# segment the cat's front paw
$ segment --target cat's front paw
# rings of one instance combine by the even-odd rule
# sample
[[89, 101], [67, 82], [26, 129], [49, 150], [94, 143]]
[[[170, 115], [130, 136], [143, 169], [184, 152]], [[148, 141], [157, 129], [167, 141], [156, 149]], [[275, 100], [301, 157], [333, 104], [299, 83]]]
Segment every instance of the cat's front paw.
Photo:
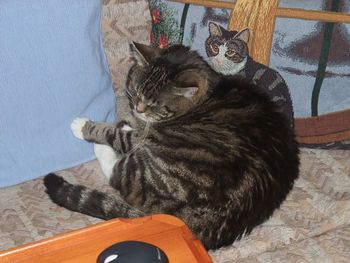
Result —
[[122, 128], [123, 131], [130, 131], [135, 130], [129, 125], [125, 124]]
[[82, 118], [75, 118], [71, 124], [71, 129], [75, 137], [77, 137], [79, 139], [84, 140], [84, 138], [82, 130], [84, 126], [89, 120], [90, 119]]
[[124, 120], [123, 120], [119, 122], [118, 121], [117, 128], [119, 128], [124, 131], [130, 131], [134, 130], [134, 129], [129, 122], [128, 122]]

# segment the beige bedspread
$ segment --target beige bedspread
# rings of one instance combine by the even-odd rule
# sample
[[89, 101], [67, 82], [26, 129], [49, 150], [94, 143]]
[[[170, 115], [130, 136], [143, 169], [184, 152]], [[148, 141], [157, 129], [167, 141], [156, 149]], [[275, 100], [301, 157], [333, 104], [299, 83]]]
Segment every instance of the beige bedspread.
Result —
[[[301, 174], [294, 188], [280, 209], [276, 211], [272, 218], [257, 228], [248, 236], [230, 246], [214, 251], [209, 252], [216, 263], [241, 262], [349, 262], [350, 256], [350, 151], [332, 150], [319, 150], [301, 149]], [[53, 204], [45, 193], [42, 178], [0, 190], [0, 250], [6, 249], [38, 240], [60, 233], [83, 227], [100, 221], [100, 220], [64, 209]], [[93, 161], [59, 173], [69, 181], [83, 184], [101, 189], [109, 188], [107, 180], [102, 174], [97, 162]]]

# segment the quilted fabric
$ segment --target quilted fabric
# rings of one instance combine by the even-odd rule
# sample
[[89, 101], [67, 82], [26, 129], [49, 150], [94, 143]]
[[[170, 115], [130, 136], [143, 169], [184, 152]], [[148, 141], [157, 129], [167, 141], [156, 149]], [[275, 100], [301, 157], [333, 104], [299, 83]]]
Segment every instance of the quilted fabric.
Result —
[[[329, 149], [350, 149], [350, 101], [349, 76], [350, 62], [349, 58], [350, 46], [350, 25], [346, 23], [332, 23], [330, 18], [329, 22], [312, 20], [273, 16], [274, 11], [263, 10], [263, 5], [259, 6], [262, 2], [266, 3], [265, 7], [274, 5], [275, 1], [240, 1], [235, 4], [242, 7], [240, 16], [235, 15], [231, 16], [234, 0], [228, 1], [192, 1], [160, 0], [150, 0], [150, 6], [153, 25], [151, 36], [151, 41], [154, 46], [166, 47], [175, 43], [182, 43], [198, 51], [203, 57], [207, 58], [204, 44], [208, 34], [208, 23], [212, 21], [226, 28], [235, 21], [246, 19], [257, 25], [262, 23], [253, 15], [249, 14], [250, 6], [254, 4], [259, 13], [274, 17], [274, 31], [272, 37], [269, 61], [269, 67], [278, 72], [289, 87], [283, 90], [273, 88], [274, 78], [270, 79], [269, 74], [261, 75], [261, 71], [248, 64], [246, 71], [256, 72], [256, 78], [264, 81], [255, 83], [264, 87], [264, 82], [271, 83], [266, 90], [273, 100], [278, 101], [288, 116], [295, 117], [295, 130], [298, 142], [305, 147]], [[281, 0], [278, 5], [279, 8], [291, 8], [293, 12], [317, 10], [321, 13], [327, 11], [349, 14], [350, 2], [343, 0], [326, 1], [322, 0], [307, 1]], [[259, 49], [260, 41], [267, 42], [254, 38], [254, 28], [249, 28], [252, 32], [254, 47], [249, 53], [254, 57], [254, 50]], [[242, 76], [250, 80], [249, 73]], [[310, 17], [316, 15], [310, 13]], [[247, 8], [243, 8], [245, 4]]]
[[[214, 251], [209, 251], [215, 263], [245, 262], [250, 263], [259, 262], [263, 263], [274, 262], [348, 262], [350, 255], [350, 151], [340, 150], [331, 150], [301, 149], [301, 174], [294, 188], [280, 209], [276, 211], [272, 218], [257, 228], [248, 236], [230, 246]], [[0, 191], [0, 250], [6, 249], [24, 244], [60, 233], [90, 225], [100, 220], [59, 207], [50, 201], [44, 191], [42, 179], [37, 179], [17, 186], [4, 189]], [[80, 183], [106, 191], [112, 190], [108, 185], [107, 180], [102, 174], [97, 162], [93, 161], [59, 173], [72, 183]]]
[[[209, 26], [210, 22], [214, 22], [218, 27], [227, 28], [229, 24], [231, 13], [230, 9], [210, 8], [202, 6], [187, 4], [164, 0], [150, 0], [150, 7], [152, 22], [151, 43], [155, 46], [165, 48], [174, 44], [182, 44], [190, 47], [195, 50], [206, 60], [210, 63], [210, 58], [207, 54], [206, 40], [209, 36]], [[277, 103], [293, 127], [294, 119], [293, 105], [288, 87], [279, 72], [255, 61], [249, 55], [245, 67], [235, 74], [258, 86], [269, 95], [271, 99]], [[236, 72], [233, 68], [231, 72]]]
[[144, 0], [104, 0], [104, 3], [102, 15], [102, 26], [104, 38], [104, 46], [115, 91], [117, 98], [117, 110], [118, 118], [128, 118], [126, 109], [128, 106], [128, 101], [123, 91], [124, 86], [126, 82], [126, 78], [132, 62], [130, 59], [129, 48], [130, 41], [133, 41], [146, 44], [150, 43], [151, 20], [148, 1]]
[[301, 152], [301, 158], [300, 177], [296, 182], [295, 186], [279, 210], [275, 212], [272, 218], [257, 228], [248, 236], [228, 247], [220, 249], [211, 253], [215, 262], [225, 263], [234, 262], [283, 262], [348, 262], [350, 255], [350, 151], [332, 150], [312, 150], [304, 148]]

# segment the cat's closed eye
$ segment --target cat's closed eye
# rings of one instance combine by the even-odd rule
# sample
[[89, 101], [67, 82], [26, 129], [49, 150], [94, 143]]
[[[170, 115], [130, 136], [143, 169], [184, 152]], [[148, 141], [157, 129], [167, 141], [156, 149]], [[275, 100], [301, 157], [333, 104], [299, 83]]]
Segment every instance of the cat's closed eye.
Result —
[[160, 106], [158, 105], [160, 104], [159, 101], [155, 100], [154, 100], [152, 101], [147, 102], [147, 106], [152, 107]]

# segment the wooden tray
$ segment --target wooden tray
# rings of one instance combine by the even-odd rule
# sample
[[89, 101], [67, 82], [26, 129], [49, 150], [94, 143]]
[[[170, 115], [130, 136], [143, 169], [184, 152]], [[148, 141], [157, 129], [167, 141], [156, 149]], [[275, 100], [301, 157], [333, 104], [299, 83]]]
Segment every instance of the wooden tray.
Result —
[[0, 262], [4, 263], [13, 262], [48, 263], [61, 262], [89, 262], [94, 263], [101, 252], [114, 243], [129, 240], [134, 240], [147, 242], [156, 245], [165, 252], [169, 259], [170, 263], [189, 263], [193, 262], [208, 263], [212, 263], [211, 259], [199, 240], [198, 241], [185, 224], [179, 219], [175, 217], [166, 215], [154, 215], [146, 217], [134, 219], [115, 219], [74, 231], [58, 235], [54, 237], [5, 251], [0, 252]]

